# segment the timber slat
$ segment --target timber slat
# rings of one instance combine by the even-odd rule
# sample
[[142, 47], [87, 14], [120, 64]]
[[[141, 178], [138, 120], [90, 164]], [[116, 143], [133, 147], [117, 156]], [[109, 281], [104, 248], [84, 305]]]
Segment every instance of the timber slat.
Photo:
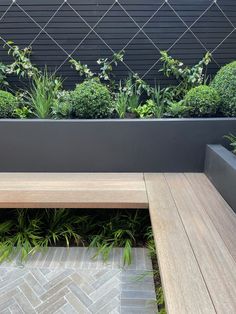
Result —
[[197, 192], [193, 188], [184, 174], [177, 174], [169, 173], [164, 175], [167, 181], [179, 213], [198, 263], [203, 277], [206, 284], [217, 313], [236, 313], [236, 263], [225, 244], [225, 243], [214, 224], [208, 213], [212, 204], [205, 205], [198, 199]]
[[164, 288], [165, 297], [168, 313], [178, 314], [179, 313], [183, 314], [208, 313], [216, 313], [196, 259], [177, 208], [166, 180], [164, 174], [145, 174], [145, 178], [149, 202], [149, 207], [153, 230], [157, 249], [163, 288]]
[[72, 208], [147, 208], [148, 204], [143, 174], [137, 173], [130, 174], [124, 173], [33, 173], [0, 173], [0, 208], [55, 208], [59, 207]]

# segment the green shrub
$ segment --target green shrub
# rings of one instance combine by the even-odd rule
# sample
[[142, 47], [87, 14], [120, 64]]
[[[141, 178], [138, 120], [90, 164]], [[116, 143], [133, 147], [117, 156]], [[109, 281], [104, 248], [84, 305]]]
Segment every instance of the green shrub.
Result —
[[199, 117], [208, 117], [213, 116], [216, 114], [220, 104], [220, 98], [216, 90], [212, 87], [210, 87], [205, 85], [201, 85], [199, 86], [191, 89], [186, 95], [184, 99], [184, 103], [186, 107], [186, 109], [190, 116]]
[[112, 106], [112, 98], [109, 91], [107, 87], [96, 80], [92, 79], [93, 80], [87, 80], [82, 83], [77, 85], [75, 89], [71, 94], [72, 98], [72, 109], [73, 115], [77, 118], [89, 119], [104, 118], [108, 117], [110, 115]]
[[12, 118], [14, 114], [14, 112], [17, 106], [17, 100], [15, 96], [10, 93], [6, 91], [0, 90], [0, 118]]
[[236, 61], [233, 62], [228, 64], [221, 68], [216, 75], [213, 80], [211, 84], [211, 86], [215, 88], [218, 92], [221, 98], [221, 101], [222, 105], [220, 109], [220, 112], [225, 116], [236, 116]]

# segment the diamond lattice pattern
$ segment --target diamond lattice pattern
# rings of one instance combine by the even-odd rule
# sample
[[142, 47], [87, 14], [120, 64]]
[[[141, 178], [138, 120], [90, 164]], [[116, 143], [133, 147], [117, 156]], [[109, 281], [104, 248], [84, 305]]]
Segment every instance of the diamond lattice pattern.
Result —
[[[223, 64], [230, 61], [235, 57], [236, 47], [236, 3], [232, 0], [197, 1], [165, 0], [156, 1], [100, 0], [96, 2], [80, 0], [1, 0], [0, 7], [0, 36], [6, 47], [9, 39], [22, 47], [31, 46], [33, 51], [32, 60], [40, 66], [47, 65], [60, 75], [67, 77], [66, 83], [69, 87], [78, 81], [77, 73], [72, 70], [68, 61], [72, 58], [76, 58], [89, 65], [95, 71], [97, 67], [96, 60], [101, 57], [110, 57], [117, 51], [125, 50], [125, 57], [123, 62], [116, 70], [117, 78], [121, 78], [130, 73], [138, 73], [143, 79], [150, 80], [161, 79], [161, 74], [157, 71], [160, 67], [160, 50], [167, 50], [172, 56], [180, 58], [190, 64], [196, 62], [207, 50], [213, 54], [213, 62], [210, 70], [215, 71]], [[8, 60], [5, 47], [0, 49], [0, 58], [4, 61]]]

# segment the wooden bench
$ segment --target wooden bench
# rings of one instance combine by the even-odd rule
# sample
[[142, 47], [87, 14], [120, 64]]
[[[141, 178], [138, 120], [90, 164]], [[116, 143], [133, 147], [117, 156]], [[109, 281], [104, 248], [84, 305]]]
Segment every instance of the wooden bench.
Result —
[[182, 314], [187, 313], [204, 313], [208, 314], [213, 313], [236, 313], [236, 216], [209, 181], [204, 174], [145, 174], [149, 203], [150, 214], [157, 248], [160, 269], [168, 313]]
[[148, 208], [148, 202], [143, 174], [139, 173], [56, 173], [0, 173], [0, 208], [65, 208]]
[[167, 311], [172, 314], [219, 313], [236, 314], [236, 216], [204, 174], [198, 174], [124, 173], [31, 173], [0, 173], [0, 208], [57, 208], [61, 207], [72, 208], [149, 208], [157, 250], [160, 269], [165, 296]]

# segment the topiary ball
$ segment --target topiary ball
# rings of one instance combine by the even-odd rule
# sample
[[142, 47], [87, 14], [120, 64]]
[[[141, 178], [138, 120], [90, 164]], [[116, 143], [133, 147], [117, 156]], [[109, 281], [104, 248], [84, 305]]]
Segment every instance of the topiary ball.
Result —
[[220, 112], [225, 116], [236, 116], [236, 61], [235, 61], [226, 65], [219, 70], [213, 80], [211, 84], [211, 86], [215, 88], [218, 92], [221, 98], [221, 105]]
[[199, 86], [191, 89], [186, 95], [184, 99], [184, 103], [188, 112], [190, 116], [197, 117], [208, 117], [216, 115], [218, 109], [220, 105], [221, 101], [220, 97], [217, 91], [212, 87], [205, 85], [201, 85]]
[[77, 85], [75, 89], [71, 94], [72, 102], [72, 110], [73, 116], [77, 118], [88, 119], [106, 118], [110, 115], [112, 107], [112, 98], [110, 93], [107, 87], [98, 81], [96, 80], [87, 80], [82, 83]]
[[0, 91], [0, 118], [13, 118], [14, 112], [14, 111], [17, 107], [17, 100], [15, 96], [9, 92], [1, 90]]

